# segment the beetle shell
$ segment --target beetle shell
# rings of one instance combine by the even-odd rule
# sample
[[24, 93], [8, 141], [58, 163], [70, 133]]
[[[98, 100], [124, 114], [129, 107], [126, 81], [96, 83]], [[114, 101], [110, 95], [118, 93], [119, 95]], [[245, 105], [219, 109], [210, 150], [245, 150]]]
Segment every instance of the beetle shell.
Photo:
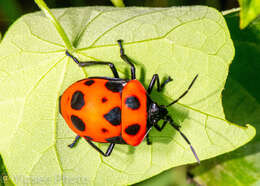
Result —
[[95, 77], [93, 78], [87, 78], [74, 83], [64, 91], [63, 95], [60, 98], [60, 112], [68, 125], [75, 133], [82, 137], [96, 142], [128, 144], [135, 146], [141, 143], [146, 134], [147, 116], [147, 98], [146, 91], [142, 84], [137, 80], [132, 80], [128, 81], [123, 79]]

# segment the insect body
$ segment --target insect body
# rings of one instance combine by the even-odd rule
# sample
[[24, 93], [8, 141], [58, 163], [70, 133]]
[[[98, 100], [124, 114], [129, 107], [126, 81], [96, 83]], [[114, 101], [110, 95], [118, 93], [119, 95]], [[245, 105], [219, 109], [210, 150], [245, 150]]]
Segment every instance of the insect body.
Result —
[[[95, 65], [108, 65], [113, 73], [114, 78], [104, 77], [90, 77], [76, 82], [66, 89], [60, 98], [59, 104], [60, 106], [60, 112], [68, 125], [77, 135], [74, 141], [69, 147], [73, 147], [81, 136], [93, 147], [104, 156], [108, 156], [111, 154], [115, 144], [126, 144], [136, 146], [142, 142], [146, 136], [147, 144], [151, 144], [149, 137], [149, 132], [152, 126], [161, 131], [167, 123], [174, 127], [183, 137], [190, 147], [194, 155], [198, 162], [200, 162], [191, 144], [185, 135], [181, 132], [179, 128], [168, 114], [167, 107], [179, 101], [182, 97], [186, 95], [199, 75], [196, 75], [187, 90], [177, 99], [168, 105], [160, 105], [151, 100], [149, 96], [155, 84], [157, 83], [157, 91], [161, 91], [164, 86], [173, 79], [169, 78], [161, 84], [160, 83], [158, 74], [154, 74], [147, 90], [143, 86], [136, 78], [135, 73], [135, 67], [124, 53], [122, 45], [122, 40], [118, 40], [121, 57], [125, 62], [131, 66], [131, 80], [123, 79], [119, 78], [116, 68], [111, 62], [101, 62], [94, 61], [80, 62], [66, 50], [66, 54], [70, 57], [81, 67]], [[95, 145], [93, 142], [111, 143], [105, 153]], [[162, 126], [157, 125], [160, 120], [164, 120]]]

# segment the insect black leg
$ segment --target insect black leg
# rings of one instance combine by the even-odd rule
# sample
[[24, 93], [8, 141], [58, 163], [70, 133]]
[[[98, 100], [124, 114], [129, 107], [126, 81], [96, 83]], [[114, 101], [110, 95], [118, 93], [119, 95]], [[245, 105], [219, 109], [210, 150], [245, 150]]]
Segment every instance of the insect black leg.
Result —
[[177, 130], [188, 144], [189, 144], [190, 148], [196, 159], [199, 164], [200, 162], [200, 161], [195, 151], [187, 137], [180, 131], [180, 126], [176, 125], [170, 116], [167, 116], [166, 121], [165, 119], [166, 123], [169, 122], [174, 129], [175, 127], [175, 130]]
[[167, 79], [161, 84], [160, 83], [158, 74], [154, 74], [151, 81], [150, 82], [149, 86], [147, 90], [147, 93], [150, 94], [156, 82], [157, 82], [157, 91], [160, 92], [165, 85], [169, 82], [173, 80], [172, 79], [171, 77], [167, 77], [169, 78]]
[[147, 145], [151, 145], [152, 143], [149, 137], [149, 133], [147, 133], [146, 138]]
[[73, 148], [78, 142], [81, 137], [80, 136], [76, 136], [74, 140], [71, 144], [68, 145], [68, 147]]
[[67, 51], [66, 50], [66, 55], [72, 58], [74, 62], [80, 66], [81, 67], [89, 66], [98, 65], [108, 65], [110, 68], [115, 78], [119, 78], [118, 72], [117, 72], [116, 68], [113, 63], [109, 62], [99, 61], [90, 61], [82, 62], [78, 61], [78, 59], [72, 55]]
[[198, 73], [194, 78], [185, 92], [178, 98], [168, 105], [166, 106], [168, 107], [176, 103], [187, 94], [190, 89], [196, 80], [198, 76]]
[[118, 42], [120, 49], [120, 56], [125, 62], [131, 66], [131, 77], [132, 79], [136, 79], [136, 75], [135, 70], [136, 72], [134, 64], [130, 61], [128, 57], [125, 55], [124, 50], [122, 46], [122, 42], [124, 41], [121, 40], [116, 41]]
[[164, 120], [163, 124], [161, 125], [163, 126], [159, 126], [158, 123], [154, 124], [154, 126], [157, 130], [161, 132], [166, 125], [168, 121], [169, 120]]
[[113, 143], [110, 144], [106, 152], [107, 153], [105, 153], [92, 142], [91, 141], [86, 139], [87, 142], [95, 149], [104, 156], [106, 157], [111, 155], [112, 152], [114, 148], [115, 144]]

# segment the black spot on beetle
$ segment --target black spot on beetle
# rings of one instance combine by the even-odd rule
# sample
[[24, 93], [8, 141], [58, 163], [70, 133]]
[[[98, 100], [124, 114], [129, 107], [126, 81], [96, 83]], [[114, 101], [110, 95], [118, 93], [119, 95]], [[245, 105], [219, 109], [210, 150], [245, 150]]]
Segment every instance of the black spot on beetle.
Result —
[[102, 99], [102, 103], [105, 103], [107, 100], [107, 98], [103, 97]]
[[94, 80], [87, 80], [84, 84], [88, 86], [91, 86], [94, 82]]
[[103, 133], [107, 133], [108, 131], [106, 128], [102, 128], [101, 130]]
[[123, 88], [123, 86], [121, 82], [112, 81], [108, 80], [110, 81], [106, 82], [105, 87], [106, 85], [106, 88], [113, 92], [121, 92]]
[[84, 95], [81, 91], [77, 91], [75, 92], [74, 92], [73, 96], [72, 94], [71, 105], [72, 109], [79, 110], [85, 105], [84, 96]]
[[139, 132], [140, 128], [140, 125], [138, 124], [134, 124], [129, 126], [125, 129], [125, 132], [130, 135], [135, 135]]
[[127, 106], [128, 107], [134, 110], [138, 109], [140, 107], [140, 103], [138, 98], [135, 96], [131, 96], [127, 98], [125, 102], [125, 103]]
[[107, 138], [106, 141], [110, 143], [121, 144], [127, 144], [122, 137], [123, 136], [114, 136], [116, 137]]
[[116, 107], [112, 109], [108, 112], [108, 113], [104, 115], [104, 118], [113, 125], [115, 126], [120, 125], [121, 121], [121, 111], [120, 107]]
[[81, 131], [84, 131], [85, 129], [85, 123], [78, 117], [74, 115], [72, 115], [71, 118], [72, 123], [75, 127], [76, 128]]

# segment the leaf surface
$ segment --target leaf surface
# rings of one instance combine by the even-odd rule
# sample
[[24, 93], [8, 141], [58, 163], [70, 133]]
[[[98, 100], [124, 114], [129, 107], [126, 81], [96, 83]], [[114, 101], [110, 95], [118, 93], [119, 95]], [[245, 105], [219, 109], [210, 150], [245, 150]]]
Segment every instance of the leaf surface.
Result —
[[[70, 59], [65, 56], [65, 45], [56, 29], [43, 14], [38, 12], [26, 15], [19, 19], [8, 31], [0, 45], [0, 129], [0, 151], [10, 177], [16, 185], [33, 185], [41, 183], [54, 185], [70, 185], [72, 181], [79, 184], [96, 185], [124, 185], [136, 183], [172, 167], [197, 162], [188, 146], [180, 135], [168, 125], [161, 133], [152, 129], [151, 134], [152, 146], [146, 145], [145, 141], [137, 147], [132, 147], [124, 145], [116, 145], [115, 149], [111, 156], [107, 158], [102, 157], [83, 140], [73, 150], [67, 147], [76, 136], [68, 127], [58, 112], [58, 98], [68, 86], [74, 82], [87, 76], [113, 76], [108, 68], [98, 67], [92, 67], [81, 69]], [[123, 39], [126, 54], [133, 60], [137, 67], [137, 77], [147, 87], [149, 81], [154, 73], [158, 73], [161, 79], [171, 75], [174, 81], [166, 86], [165, 91], [160, 94], [153, 93], [152, 98], [161, 104], [166, 104], [180, 96], [187, 88], [195, 75], [200, 74], [191, 91], [181, 101], [169, 109], [170, 114], [191, 142], [201, 160], [207, 159], [233, 150], [251, 140], [256, 133], [252, 126], [241, 127], [229, 122], [225, 118], [221, 102], [221, 93], [224, 87], [229, 67], [234, 54], [234, 48], [224, 19], [220, 13], [211, 8], [196, 6], [194, 7], [166, 8], [126, 8], [94, 7], [60, 9], [52, 11], [55, 16], [62, 26], [75, 49], [73, 54], [83, 61], [90, 60], [110, 61], [114, 62], [122, 78], [129, 77], [129, 67], [119, 58], [119, 48], [115, 40]], [[98, 144], [103, 149], [107, 148], [107, 144]]]
[[[260, 20], [255, 21], [245, 29], [241, 31], [239, 28], [239, 12], [228, 14], [225, 17], [229, 27], [236, 51], [236, 55], [234, 61], [230, 67], [230, 71], [225, 88], [223, 92], [223, 104], [225, 113], [228, 120], [237, 123], [244, 124], [250, 122], [259, 132], [260, 128], [260, 85], [259, 87], [260, 77], [259, 71], [260, 69]], [[202, 184], [210, 186], [217, 185], [235, 186], [252, 185], [259, 185], [260, 181], [260, 136], [258, 131], [256, 136], [250, 143], [235, 151], [221, 156], [214, 159], [203, 162], [202, 165], [194, 169], [193, 172], [195, 175], [195, 180]]]

